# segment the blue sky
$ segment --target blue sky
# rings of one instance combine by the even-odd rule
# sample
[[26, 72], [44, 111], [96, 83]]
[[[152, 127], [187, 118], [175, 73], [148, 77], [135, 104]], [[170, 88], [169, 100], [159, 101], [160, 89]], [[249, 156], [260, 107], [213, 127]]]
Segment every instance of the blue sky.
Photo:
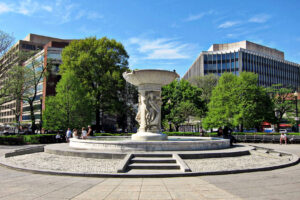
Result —
[[212, 43], [226, 43], [247, 40], [271, 47], [285, 52], [285, 58], [290, 61], [300, 63], [300, 1], [296, 0], [225, 0], [193, 0], [93, 0], [0, 0], [0, 29], [14, 35], [16, 40], [23, 39], [27, 34], [32, 33], [68, 39], [78, 39], [93, 36], [100, 38], [104, 36], [115, 39], [123, 43], [130, 57], [129, 62], [131, 69], [144, 69], [148, 68], [155, 69], [176, 70], [182, 77], [201, 51], [207, 50]]

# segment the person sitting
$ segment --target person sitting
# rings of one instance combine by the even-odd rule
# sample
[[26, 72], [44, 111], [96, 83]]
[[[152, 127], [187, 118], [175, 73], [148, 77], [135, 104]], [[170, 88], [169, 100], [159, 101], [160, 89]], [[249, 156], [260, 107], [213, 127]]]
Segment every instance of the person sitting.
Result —
[[61, 141], [61, 137], [59, 133], [57, 133], [57, 135], [55, 137], [57, 143], [60, 143]]
[[73, 129], [72, 137], [78, 139], [78, 133], [77, 129]]
[[283, 139], [285, 142], [285, 146], [287, 143], [287, 137], [285, 133], [281, 133], [280, 140], [280, 144], [281, 146]]
[[87, 137], [87, 130], [86, 132], [85, 127], [82, 127], [81, 137], [82, 139], [86, 139]]

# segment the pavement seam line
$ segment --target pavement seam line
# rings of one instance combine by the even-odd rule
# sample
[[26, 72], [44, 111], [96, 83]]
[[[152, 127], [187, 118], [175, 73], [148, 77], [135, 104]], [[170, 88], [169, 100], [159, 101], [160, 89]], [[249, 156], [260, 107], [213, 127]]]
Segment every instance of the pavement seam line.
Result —
[[173, 200], [173, 198], [170, 191], [169, 190], [163, 178], [162, 181], [167, 190], [167, 191], [169, 194], [172, 200]]
[[106, 180], [108, 178], [106, 178], [101, 181], [91, 186], [85, 190], [79, 193], [75, 196], [74, 196], [69, 199], [73, 199], [78, 196], [88, 191], [92, 188], [99, 184], [100, 184]]
[[123, 184], [124, 180], [121, 180], [123, 181], [119, 181], [121, 182], [117, 185], [115, 187], [110, 193], [106, 195], [103, 199], [104, 200], [111, 194], [115, 191], [117, 187], [121, 185], [122, 182]]

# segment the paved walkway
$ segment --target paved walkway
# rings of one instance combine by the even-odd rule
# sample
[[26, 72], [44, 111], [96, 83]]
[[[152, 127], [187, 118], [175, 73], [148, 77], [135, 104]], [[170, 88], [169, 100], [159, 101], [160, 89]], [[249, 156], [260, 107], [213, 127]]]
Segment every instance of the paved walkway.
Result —
[[[149, 199], [159, 200], [176, 199], [180, 200], [223, 199], [279, 199], [298, 200], [300, 196], [300, 164], [292, 167], [271, 171], [228, 175], [175, 178], [137, 178], [127, 179], [113, 178], [92, 178], [43, 175], [17, 171], [0, 167], [0, 200], [5, 199], [23, 200], [30, 199], [51, 199], [55, 200], [66, 199], [75, 199], [79, 200], [98, 199], [112, 200], [125, 199], [133, 200], [136, 199], [144, 200]], [[300, 145], [293, 145], [261, 144], [257, 144], [261, 146], [294, 153], [300, 156]], [[0, 155], [8, 151], [5, 146], [0, 146]]]

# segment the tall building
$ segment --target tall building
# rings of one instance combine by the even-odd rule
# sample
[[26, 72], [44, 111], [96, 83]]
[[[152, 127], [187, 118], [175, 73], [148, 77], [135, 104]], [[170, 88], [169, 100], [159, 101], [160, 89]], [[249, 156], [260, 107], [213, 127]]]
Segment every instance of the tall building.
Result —
[[[35, 68], [37, 71], [41, 71], [46, 68], [50, 72], [47, 76], [42, 78], [42, 79], [38, 85], [37, 90], [37, 94], [36, 98], [34, 102], [34, 111], [36, 122], [37, 124], [41, 124], [42, 112], [41, 112], [45, 107], [45, 100], [44, 102], [45, 97], [51, 95], [55, 95], [55, 88], [57, 83], [61, 78], [58, 72], [59, 70], [59, 66], [62, 62], [61, 55], [63, 48], [69, 44], [68, 42], [60, 42], [52, 41], [44, 46], [44, 49], [26, 61], [24, 63], [24, 67], [31, 67], [32, 63], [35, 63]], [[24, 123], [30, 124], [31, 122], [30, 107], [28, 103], [24, 101], [25, 102], [21, 102], [21, 121]], [[47, 66], [47, 65], [51, 64], [51, 67]]]
[[219, 76], [226, 71], [237, 75], [244, 71], [251, 72], [258, 74], [258, 79], [259, 85], [267, 87], [276, 84], [281, 84], [285, 87], [291, 87], [296, 90], [300, 88], [300, 64], [295, 63], [284, 60], [284, 52], [248, 41], [239, 41], [241, 42], [222, 44], [213, 44], [207, 51], [203, 51], [182, 78], [188, 79], [194, 76], [203, 76], [209, 74], [215, 74]]
[[[41, 62], [44, 67], [46, 61], [47, 63], [47, 58], [51, 57], [55, 58], [59, 58], [60, 54], [62, 48], [68, 44], [72, 40], [68, 40], [39, 35], [33, 34], [29, 34], [22, 40], [20, 40], [10, 48], [10, 50], [3, 55], [0, 59], [0, 88], [3, 87], [3, 82], [6, 78], [6, 74], [12, 66], [20, 64], [18, 57], [20, 51], [41, 51], [35, 55], [32, 59], [40, 57]], [[0, 125], [10, 124], [16, 121], [15, 116], [15, 112], [20, 112], [22, 105], [21, 107], [22, 102], [18, 102], [14, 100], [4, 104], [0, 106]], [[50, 86], [47, 91], [46, 79], [43, 83], [43, 88], [41, 85], [38, 89], [42, 88], [46, 91], [53, 92], [53, 88], [52, 90]], [[24, 113], [25, 114], [27, 107], [24, 104], [25, 108]], [[54, 61], [59, 62], [60, 61]]]

